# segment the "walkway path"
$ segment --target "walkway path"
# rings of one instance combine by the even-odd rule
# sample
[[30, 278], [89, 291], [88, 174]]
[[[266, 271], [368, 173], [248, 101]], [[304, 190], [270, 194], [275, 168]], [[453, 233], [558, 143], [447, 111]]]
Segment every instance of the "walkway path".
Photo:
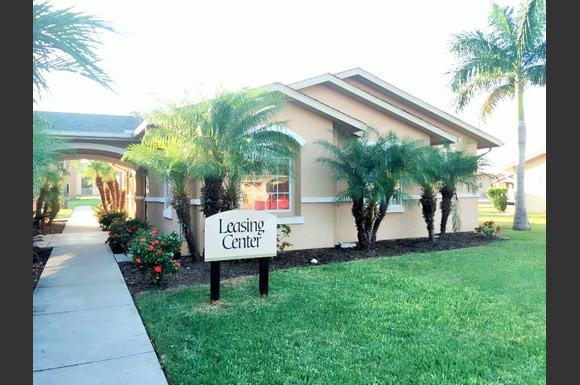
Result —
[[168, 385], [162, 369], [113, 255], [105, 242], [107, 234], [98, 229], [98, 224], [90, 206], [80, 206], [75, 208], [62, 234], [52, 236], [48, 241], [54, 248], [33, 294], [33, 383], [37, 385], [134, 385]]

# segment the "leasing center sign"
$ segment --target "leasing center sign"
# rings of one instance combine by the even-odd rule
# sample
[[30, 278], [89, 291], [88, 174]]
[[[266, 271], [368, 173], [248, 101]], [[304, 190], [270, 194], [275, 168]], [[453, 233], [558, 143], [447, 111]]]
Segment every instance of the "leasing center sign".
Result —
[[250, 258], [276, 256], [277, 217], [264, 211], [248, 210], [232, 210], [213, 215], [205, 220], [205, 262]]

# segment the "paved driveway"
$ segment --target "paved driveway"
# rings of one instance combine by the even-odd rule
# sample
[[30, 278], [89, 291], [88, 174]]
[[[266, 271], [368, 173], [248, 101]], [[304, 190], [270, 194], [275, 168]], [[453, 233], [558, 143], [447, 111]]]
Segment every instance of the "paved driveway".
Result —
[[33, 294], [33, 383], [37, 385], [133, 385], [167, 385], [166, 380], [147, 334], [114, 257], [105, 241], [107, 234], [99, 229], [91, 207], [78, 205], [74, 210], [62, 234], [50, 236], [47, 243], [54, 248]]

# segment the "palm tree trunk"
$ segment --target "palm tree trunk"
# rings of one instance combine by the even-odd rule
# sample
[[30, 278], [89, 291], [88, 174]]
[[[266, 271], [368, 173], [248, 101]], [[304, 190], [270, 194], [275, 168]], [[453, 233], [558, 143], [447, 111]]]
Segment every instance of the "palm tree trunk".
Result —
[[353, 216], [355, 220], [355, 223], [357, 230], [358, 249], [368, 249], [370, 241], [367, 232], [365, 228], [365, 218], [364, 199], [353, 199], [351, 210]]
[[[383, 203], [379, 205], [378, 213], [377, 211], [373, 224], [371, 236], [371, 249], [374, 248], [376, 241], [376, 236], [380, 225], [386, 214], [388, 207], [388, 203]], [[388, 202], [390, 199], [386, 201]]]
[[448, 219], [452, 209], [452, 200], [455, 193], [454, 191], [447, 188], [448, 187], [443, 187], [440, 191], [442, 198], [440, 204], [441, 213], [442, 213], [440, 225], [440, 234], [442, 235], [446, 234], [446, 227]]
[[173, 198], [171, 202], [176, 211], [183, 235], [186, 241], [189, 250], [193, 260], [199, 260], [199, 255], [198, 257], [195, 241], [191, 227], [190, 199], [185, 192], [177, 192], [173, 191], [172, 194]]
[[226, 182], [223, 191], [223, 196], [222, 200], [223, 202], [223, 206], [221, 211], [226, 211], [231, 210], [238, 209], [241, 195], [241, 179], [236, 176], [230, 176]]
[[204, 183], [201, 189], [201, 204], [205, 217], [209, 217], [213, 215], [222, 211], [223, 201], [222, 203], [223, 193], [223, 178], [205, 178]]
[[525, 199], [525, 185], [524, 181], [525, 175], [526, 139], [526, 126], [524, 117], [523, 96], [523, 85], [516, 86], [518, 113], [518, 163], [516, 169], [516, 181], [517, 185], [516, 189], [515, 210], [513, 225], [513, 230], [530, 230]]
[[422, 207], [422, 214], [425, 222], [427, 226], [428, 236], [430, 241], [433, 242], [435, 241], [434, 234], [434, 218], [436, 211], [436, 199], [433, 192], [423, 190], [422, 195], [421, 193], [420, 203]]
[[103, 207], [104, 212], [108, 212], [108, 208], [106, 204], [106, 199], [102, 177], [98, 174], [95, 179], [96, 184], [101, 198], [101, 202]]

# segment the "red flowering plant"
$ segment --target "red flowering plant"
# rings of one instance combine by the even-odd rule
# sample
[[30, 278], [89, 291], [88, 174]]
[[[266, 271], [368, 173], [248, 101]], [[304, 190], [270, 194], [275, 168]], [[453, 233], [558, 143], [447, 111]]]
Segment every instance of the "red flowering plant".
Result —
[[133, 261], [138, 268], [145, 272], [149, 272], [154, 283], [159, 284], [162, 280], [165, 274], [174, 273], [180, 268], [180, 264], [174, 258], [174, 250], [171, 250], [165, 236], [159, 234], [156, 229], [139, 230], [129, 247], [129, 251], [132, 255]]
[[139, 231], [150, 227], [147, 223], [138, 219], [131, 219], [126, 221], [114, 221], [110, 226], [109, 236], [106, 242], [110, 246], [113, 253], [118, 254], [127, 252], [127, 251], [132, 240]]

